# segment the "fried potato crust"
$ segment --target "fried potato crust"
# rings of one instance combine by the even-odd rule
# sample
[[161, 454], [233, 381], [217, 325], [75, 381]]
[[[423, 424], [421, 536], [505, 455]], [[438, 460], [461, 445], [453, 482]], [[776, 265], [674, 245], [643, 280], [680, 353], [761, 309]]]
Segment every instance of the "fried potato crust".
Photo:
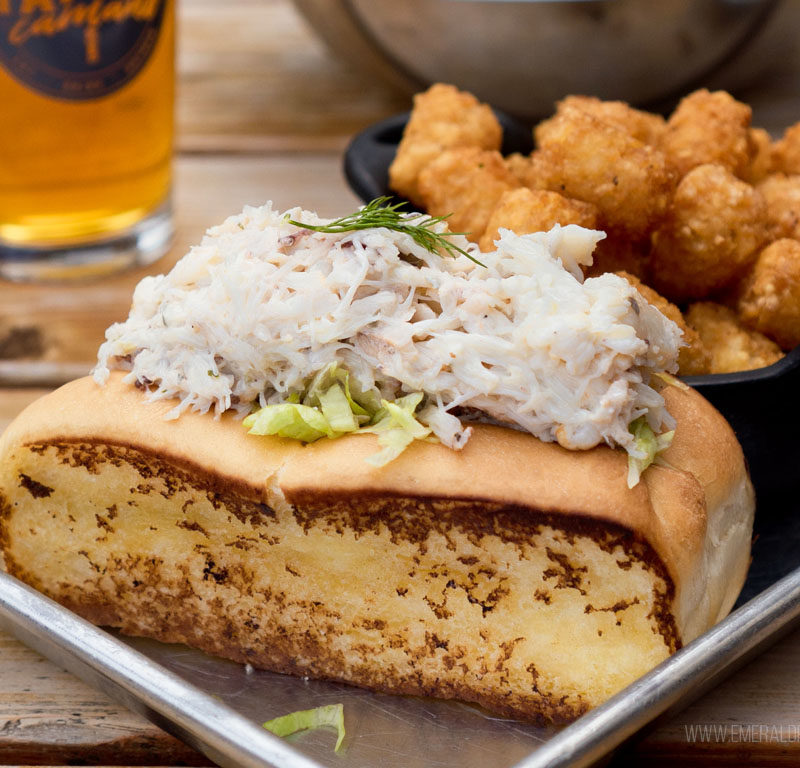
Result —
[[800, 242], [784, 237], [768, 245], [759, 255], [753, 267], [743, 282], [738, 307], [739, 314], [744, 324], [774, 340], [784, 350], [788, 351], [800, 343]]
[[748, 133], [753, 112], [749, 106], [734, 99], [729, 93], [722, 91], [710, 92], [706, 89], [699, 89], [683, 98], [669, 118], [659, 144], [672, 166], [683, 176], [697, 166], [710, 163], [721, 165], [738, 177], [744, 177], [750, 166], [755, 150]]
[[419, 192], [426, 210], [433, 216], [449, 216], [448, 223], [451, 231], [466, 233], [470, 241], [479, 242], [487, 226], [491, 214], [503, 194], [517, 186], [517, 181], [508, 170], [499, 152], [484, 150], [474, 147], [464, 147], [443, 152], [419, 173]]
[[[567, 107], [578, 108], [600, 120], [623, 131], [632, 137], [646, 144], [657, 144], [666, 127], [666, 121], [661, 115], [636, 109], [622, 101], [602, 100], [596, 97], [581, 95], [568, 95], [556, 104], [556, 115]], [[551, 124], [550, 119], [538, 123], [534, 133], [537, 143], [544, 143]]]
[[499, 228], [509, 229], [519, 234], [542, 231], [548, 231], [555, 225], [575, 224], [591, 229], [596, 229], [598, 216], [596, 207], [586, 202], [570, 199], [556, 192], [519, 187], [503, 193], [491, 214], [485, 231], [479, 242], [481, 250], [486, 252], [494, 250], [494, 242], [499, 236]]
[[771, 162], [772, 170], [789, 174], [800, 174], [800, 121], [786, 129], [782, 137], [773, 144], [771, 158]]
[[745, 327], [734, 311], [723, 305], [712, 302], [698, 302], [689, 306], [686, 316], [687, 323], [696, 330], [711, 357], [709, 373], [727, 373], [755, 369], [771, 365], [782, 358], [783, 354], [777, 344], [758, 332]]
[[535, 153], [528, 155], [524, 155], [520, 153], [513, 153], [504, 157], [504, 161], [508, 170], [514, 177], [520, 185], [527, 186], [533, 189], [539, 189], [544, 188], [536, 184], [536, 171], [534, 161], [535, 157]]
[[572, 105], [563, 105], [561, 109], [549, 122], [548, 128], [543, 133], [535, 161], [536, 184], [597, 205], [602, 220], [635, 235], [646, 233], [657, 224], [666, 212], [674, 187], [674, 176], [660, 151], [634, 138], [626, 132]]
[[632, 239], [625, 232], [606, 226], [605, 231], [607, 236], [597, 244], [593, 253], [593, 261], [591, 266], [584, 270], [585, 277], [594, 277], [609, 272], [624, 272], [641, 279], [645, 277], [650, 244], [649, 238]]
[[748, 132], [748, 137], [751, 147], [751, 161], [742, 178], [749, 183], [756, 184], [765, 179], [772, 170], [772, 140], [770, 134], [764, 129], [751, 127]]
[[742, 181], [721, 165], [707, 164], [696, 167], [683, 177], [676, 190], [668, 219], [654, 235], [649, 264], [649, 281], [655, 289], [672, 301], [706, 298], [724, 289], [744, 273], [753, 261], [757, 251], [767, 240], [766, 205], [762, 196], [753, 186]]
[[771, 230], [770, 234], [773, 239], [792, 238], [800, 240], [800, 175], [789, 175], [782, 173], [773, 173], [764, 178], [757, 188], [764, 197], [767, 210], [767, 221]]
[[480, 102], [471, 94], [460, 90], [451, 85], [438, 83], [414, 97], [414, 106], [393, 162], [389, 169], [390, 187], [419, 205], [422, 201], [418, 188], [418, 178], [420, 171], [445, 150], [460, 147], [474, 147], [490, 150], [499, 150], [502, 142], [502, 129], [497, 119], [489, 106]]

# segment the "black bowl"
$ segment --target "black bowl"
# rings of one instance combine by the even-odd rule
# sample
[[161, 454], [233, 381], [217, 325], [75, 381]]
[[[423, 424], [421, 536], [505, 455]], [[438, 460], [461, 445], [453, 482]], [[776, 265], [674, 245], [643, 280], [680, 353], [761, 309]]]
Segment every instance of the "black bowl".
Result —
[[[800, 405], [794, 401], [800, 393], [800, 346], [777, 363], [761, 369], [736, 373], [686, 377], [685, 381], [704, 395], [729, 421], [741, 442], [760, 503], [783, 509], [783, 504], [800, 486]], [[389, 196], [401, 201], [388, 187], [388, 171], [409, 116], [407, 112], [390, 117], [367, 128], [354, 137], [344, 154], [344, 171], [350, 187], [365, 202], [381, 196]], [[528, 153], [534, 148], [531, 129], [510, 116], [494, 110], [504, 130], [503, 155], [515, 152]]]
[[734, 373], [684, 377], [684, 381], [702, 393], [730, 422], [743, 448], [757, 493], [760, 501], [780, 502], [779, 507], [786, 506], [800, 487], [800, 409], [796, 399], [800, 391], [800, 347], [797, 347], [774, 365], [759, 369]]

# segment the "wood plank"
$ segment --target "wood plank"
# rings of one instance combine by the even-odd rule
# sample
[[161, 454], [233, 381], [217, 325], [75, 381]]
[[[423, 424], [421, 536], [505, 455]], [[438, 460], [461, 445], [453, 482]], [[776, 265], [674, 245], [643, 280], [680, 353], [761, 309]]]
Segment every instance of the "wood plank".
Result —
[[206, 758], [136, 714], [132, 713], [25, 647], [7, 634], [0, 633], [0, 763], [4, 765], [34, 763], [46, 764], [71, 763], [88, 760], [119, 765], [121, 759], [130, 765], [212, 765]]
[[29, 404], [45, 394], [49, 391], [48, 389], [30, 388], [21, 388], [17, 389], [0, 389], [0, 435], [7, 426], [11, 420]]
[[762, 766], [800, 766], [800, 629], [788, 635], [719, 685], [677, 714], [656, 724], [654, 728], [626, 748], [618, 757], [614, 765], [668, 768], [677, 765], [687, 768], [704, 765], [725, 766], [757, 765]]

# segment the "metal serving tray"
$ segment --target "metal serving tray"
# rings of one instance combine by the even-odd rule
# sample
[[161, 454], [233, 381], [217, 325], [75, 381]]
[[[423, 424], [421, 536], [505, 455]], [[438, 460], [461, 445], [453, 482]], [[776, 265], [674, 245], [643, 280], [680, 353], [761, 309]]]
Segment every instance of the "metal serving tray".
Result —
[[[587, 766], [608, 754], [659, 715], [682, 708], [800, 620], [800, 516], [783, 514], [778, 506], [758, 509], [752, 567], [738, 606], [729, 617], [598, 708], [563, 729], [545, 729], [492, 716], [475, 707], [461, 703], [373, 693], [342, 684], [300, 679], [251, 669], [186, 648], [139, 638], [127, 638], [95, 627], [9, 575], [0, 571], [0, 628], [207, 755], [220, 765], [241, 768], [365, 768], [379, 765], [386, 768], [432, 767], [443, 768], [547, 768]], [[261, 728], [261, 722], [281, 714], [342, 701], [347, 733], [341, 752], [333, 753], [334, 736], [325, 730], [306, 732], [282, 741]]]

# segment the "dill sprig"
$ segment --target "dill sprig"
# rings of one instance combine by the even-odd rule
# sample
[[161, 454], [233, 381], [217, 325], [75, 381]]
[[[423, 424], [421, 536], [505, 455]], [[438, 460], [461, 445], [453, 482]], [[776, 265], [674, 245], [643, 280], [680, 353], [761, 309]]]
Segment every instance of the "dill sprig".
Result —
[[447, 219], [449, 215], [435, 217], [416, 212], [405, 213], [400, 211], [406, 202], [391, 203], [391, 197], [383, 196], [374, 199], [357, 211], [324, 225], [313, 225], [300, 222], [287, 218], [289, 223], [313, 231], [325, 233], [337, 233], [381, 227], [407, 234], [419, 245], [432, 253], [443, 251], [453, 257], [461, 254], [480, 266], [486, 266], [466, 251], [447, 239], [455, 235], [462, 235], [466, 233], [437, 232], [432, 228]]

